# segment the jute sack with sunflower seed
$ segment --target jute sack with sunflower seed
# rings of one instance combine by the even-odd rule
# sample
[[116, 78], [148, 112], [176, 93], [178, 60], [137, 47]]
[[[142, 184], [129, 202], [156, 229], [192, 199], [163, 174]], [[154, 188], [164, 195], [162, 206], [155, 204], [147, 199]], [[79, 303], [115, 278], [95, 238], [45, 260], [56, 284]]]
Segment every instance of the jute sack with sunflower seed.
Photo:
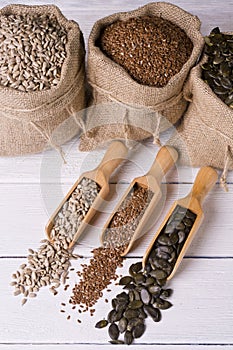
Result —
[[[46, 53], [56, 56], [56, 32], [50, 32], [51, 27], [45, 25], [42, 35], [39, 29], [35, 28], [43, 17], [55, 19], [62, 31], [66, 32], [65, 55], [58, 83], [48, 88], [29, 91], [25, 91], [24, 84], [30, 83], [30, 74], [26, 73], [26, 65], [17, 77], [13, 71], [12, 86], [8, 86], [8, 82], [2, 79], [0, 86], [0, 156], [10, 156], [41, 152], [46, 147], [51, 146], [58, 149], [60, 145], [74, 136], [80, 129], [79, 122], [81, 115], [76, 113], [85, 107], [85, 53], [83, 37], [78, 24], [65, 18], [56, 6], [38, 6], [10, 5], [0, 9], [0, 21], [5, 23], [9, 15], [21, 22], [21, 26], [25, 25], [24, 29], [18, 33], [13, 32], [11, 40], [12, 54], [18, 55], [21, 66], [25, 64], [42, 69], [40, 57], [42, 57], [46, 65], [52, 65], [53, 57], [47, 58]], [[9, 37], [9, 32], [1, 24], [1, 46]], [[28, 27], [25, 22], [28, 15], [34, 18], [34, 27]], [[39, 44], [49, 32], [52, 40], [47, 40], [44, 48]], [[25, 41], [20, 49], [22, 41], [22, 31], [26, 33]], [[10, 59], [6, 61], [6, 68], [10, 65]], [[20, 89], [15, 86], [20, 80]], [[2, 62], [0, 70], [5, 69]], [[32, 63], [32, 54], [36, 57]], [[68, 117], [74, 115], [77, 120]], [[29, 40], [31, 34], [34, 38]], [[46, 81], [46, 75], [42, 78]], [[14, 63], [16, 69], [18, 64]]]
[[[136, 10], [128, 12], [117, 13], [99, 20], [94, 25], [89, 38], [88, 47], [88, 64], [87, 68], [89, 85], [92, 87], [92, 106], [87, 112], [85, 129], [81, 139], [79, 149], [82, 151], [89, 151], [113, 139], [141, 140], [153, 136], [156, 141], [160, 130], [161, 132], [177, 122], [187, 108], [187, 102], [183, 97], [182, 91], [184, 83], [191, 69], [195, 64], [202, 50], [204, 41], [200, 32], [200, 22], [198, 18], [176, 6], [165, 2], [150, 3]], [[130, 76], [126, 70], [107, 56], [101, 49], [98, 44], [101, 32], [108, 26], [119, 20], [124, 21], [134, 18], [138, 18], [141, 16], [151, 16], [160, 17], [175, 24], [183, 30], [191, 40], [193, 45], [193, 49], [189, 58], [178, 73], [174, 75], [164, 87], [158, 87], [140, 84]]]
[[220, 179], [222, 186], [226, 188], [226, 178], [228, 170], [233, 169], [233, 110], [219, 98], [202, 78], [202, 66], [208, 59], [204, 55], [198, 65], [191, 70], [190, 76], [184, 88], [184, 96], [186, 100], [190, 102], [188, 109], [180, 125], [177, 129], [177, 133], [173, 135], [169, 143], [179, 150], [179, 160], [181, 164], [199, 167], [208, 165], [224, 170]]

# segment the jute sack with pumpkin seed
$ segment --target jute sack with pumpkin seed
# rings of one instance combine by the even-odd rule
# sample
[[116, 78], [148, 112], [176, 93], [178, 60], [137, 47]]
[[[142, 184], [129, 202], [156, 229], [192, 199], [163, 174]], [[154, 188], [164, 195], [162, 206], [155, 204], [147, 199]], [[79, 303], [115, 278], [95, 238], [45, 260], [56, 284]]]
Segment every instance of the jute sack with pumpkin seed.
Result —
[[228, 169], [233, 169], [233, 109], [225, 103], [218, 97], [207, 83], [202, 79], [202, 66], [208, 61], [205, 55], [198, 65], [191, 70], [190, 76], [184, 88], [184, 95], [186, 99], [190, 104], [179, 127], [177, 128], [177, 132], [168, 143], [179, 149], [179, 160], [181, 164], [199, 167], [208, 165], [224, 170], [220, 179], [222, 186], [226, 188], [226, 177]]
[[[200, 33], [200, 23], [199, 19], [176, 6], [168, 3], [158, 2], [148, 4], [134, 11], [114, 14], [99, 20], [94, 25], [89, 38], [88, 49], [88, 81], [92, 88], [92, 107], [87, 112], [86, 123], [84, 133], [81, 137], [80, 150], [87, 151], [95, 148], [99, 145], [116, 138], [131, 140], [141, 140], [153, 135], [156, 141], [160, 131], [167, 129], [170, 125], [176, 123], [188, 106], [182, 94], [183, 86], [191, 68], [199, 56], [203, 46], [203, 39]], [[163, 53], [152, 51], [159, 47]], [[127, 44], [125, 53], [120, 50]], [[190, 53], [185, 45], [191, 46]], [[187, 54], [182, 64], [180, 64], [185, 54]], [[160, 72], [155, 63], [161, 67]], [[121, 60], [121, 53], [125, 59]], [[139, 60], [141, 52], [143, 57]], [[172, 60], [173, 54], [176, 58]]]
[[[85, 52], [82, 34], [77, 23], [67, 20], [56, 6], [37, 6], [9, 5], [0, 10], [0, 40], [1, 44], [0, 83], [0, 155], [7, 156], [20, 155], [42, 151], [47, 146], [57, 147], [72, 137], [80, 130], [79, 123], [80, 116], [76, 113], [85, 107], [85, 92], [84, 88], [85, 76], [84, 62]], [[77, 120], [70, 118], [72, 114]]]

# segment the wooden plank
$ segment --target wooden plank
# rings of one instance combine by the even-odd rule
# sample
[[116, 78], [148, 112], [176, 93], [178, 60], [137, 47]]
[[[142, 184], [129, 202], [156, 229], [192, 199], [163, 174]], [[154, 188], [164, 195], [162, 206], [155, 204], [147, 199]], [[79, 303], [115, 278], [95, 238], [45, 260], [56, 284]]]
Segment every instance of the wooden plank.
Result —
[[[38, 248], [40, 240], [44, 238], [45, 234], [44, 227], [48, 220], [50, 214], [56, 207], [70, 186], [66, 184], [59, 186], [55, 184], [45, 184], [40, 186], [36, 184], [26, 185], [0, 184], [1, 202], [0, 200], [1, 223], [1, 229], [2, 235], [0, 249], [0, 256], [25, 256], [29, 247], [34, 249]], [[188, 256], [233, 256], [232, 247], [233, 243], [232, 226], [232, 197], [230, 193], [223, 195], [222, 191], [216, 187], [209, 195], [204, 203], [205, 219], [188, 252]], [[109, 200], [105, 202], [101, 212], [92, 222], [87, 230], [80, 239], [78, 244], [75, 249], [78, 253], [86, 256], [90, 254], [90, 249], [99, 245], [99, 235], [104, 224], [113, 209], [127, 187], [127, 185], [112, 185]], [[148, 225], [151, 228], [148, 233], [137, 241], [129, 256], [142, 256], [169, 208], [175, 199], [185, 196], [191, 190], [191, 185], [184, 184], [182, 185], [168, 185], [166, 194], [166, 186], [163, 184], [163, 197], [156, 213]], [[230, 185], [230, 189], [233, 190], [233, 185]]]
[[[187, 259], [182, 262], [183, 267], [169, 283], [169, 287], [174, 289], [171, 299], [174, 306], [170, 309], [162, 312], [162, 322], [154, 323], [148, 319], [146, 320], [147, 329], [144, 335], [135, 343], [144, 344], [191, 344], [195, 345], [202, 344], [233, 344], [233, 337], [232, 333], [233, 325], [233, 282], [232, 277], [233, 259]], [[48, 290], [41, 290], [37, 298], [29, 301], [23, 308], [20, 304], [20, 297], [12, 297], [12, 289], [9, 285], [11, 273], [16, 270], [21, 261], [20, 259], [0, 259], [0, 277], [1, 281], [0, 288], [0, 310], [2, 323], [0, 329], [0, 343], [16, 343], [29, 344], [33, 343], [52, 344], [60, 343], [107, 344], [107, 329], [101, 330], [93, 328], [96, 322], [106, 316], [111, 306], [103, 301], [106, 297], [110, 300], [123, 289], [119, 286], [111, 285], [112, 292], [104, 292], [103, 298], [95, 305], [96, 313], [92, 318], [88, 313], [80, 314], [68, 307], [65, 315], [59, 312], [61, 302], [68, 302], [72, 287], [77, 278], [75, 271], [70, 274], [70, 289], [65, 292], [61, 290], [55, 298]], [[119, 269], [118, 273], [126, 274], [130, 264], [139, 260], [133, 258], [125, 260], [123, 268]], [[76, 270], [81, 270], [80, 263], [88, 263], [88, 259], [79, 259], [72, 264]], [[71, 314], [71, 319], [67, 322], [66, 315]], [[77, 318], [82, 320], [81, 324], [76, 323]]]
[[[0, 158], [0, 183], [58, 183], [62, 182], [73, 183], [76, 181], [80, 174], [97, 166], [103, 157], [104, 150], [98, 150], [91, 152], [77, 152], [77, 139], [74, 139], [63, 147], [66, 157], [67, 164], [63, 164], [60, 157], [57, 152], [53, 150], [49, 150], [41, 154], [7, 158]], [[148, 140], [129, 152], [127, 159], [116, 171], [111, 178], [111, 183], [129, 183], [135, 177], [143, 175], [148, 171], [158, 151], [158, 147]], [[199, 169], [187, 167], [175, 166], [168, 174], [164, 181], [170, 183], [192, 183]], [[233, 183], [233, 174], [231, 171], [228, 176], [228, 182]]]
[[[0, 343], [0, 350], [15, 350], [17, 345], [17, 350], [76, 350], [83, 350], [93, 350], [93, 345], [95, 350], [111, 350], [113, 349], [112, 345], [108, 344], [103, 344], [99, 345], [95, 344], [65, 344], [67, 345], [61, 344], [52, 345], [50, 344], [32, 344], [34, 345], [29, 344], [19, 345], [20, 344], [2, 345]], [[233, 345], [226, 344], [224, 345], [210, 345], [212, 344], [204, 345], [194, 345], [192, 344], [188, 345], [178, 344], [180, 345], [166, 344], [158, 344], [160, 345], [152, 344], [154, 345], [148, 344], [143, 344], [143, 349], [150, 350], [158, 350], [162, 349], [171, 350], [190, 350], [190, 348], [193, 350], [218, 350], [222, 349], [231, 350], [233, 349]], [[117, 350], [124, 350], [129, 349], [127, 345], [118, 345]], [[135, 349], [140, 349], [142, 344], [135, 344], [130, 346]]]
[[[116, 12], [132, 10], [140, 6], [144, 5], [147, 1], [139, 0], [130, 0], [126, 2], [122, 0], [113, 0], [109, 2], [101, 0], [94, 1], [78, 2], [75, 0], [70, 0], [65, 2], [58, 0], [47, 0], [46, 2], [43, 0], [37, 0], [32, 2], [35, 4], [55, 4], [61, 8], [61, 9], [68, 18], [76, 20], [79, 24], [85, 35], [87, 37], [94, 23], [98, 19]], [[212, 0], [207, 2], [202, 2], [194, 0], [189, 1], [181, 0], [173, 0], [172, 3], [179, 6], [193, 14], [198, 16], [202, 22], [202, 33], [207, 34], [214, 26], [219, 25], [223, 31], [232, 29], [232, 2], [227, 0], [221, 1], [221, 2]], [[11, 0], [1, 0], [1, 7], [11, 3]], [[30, 0], [24, 0], [23, 4], [31, 4]], [[22, 3], [22, 0], [15, 0], [14, 3]]]

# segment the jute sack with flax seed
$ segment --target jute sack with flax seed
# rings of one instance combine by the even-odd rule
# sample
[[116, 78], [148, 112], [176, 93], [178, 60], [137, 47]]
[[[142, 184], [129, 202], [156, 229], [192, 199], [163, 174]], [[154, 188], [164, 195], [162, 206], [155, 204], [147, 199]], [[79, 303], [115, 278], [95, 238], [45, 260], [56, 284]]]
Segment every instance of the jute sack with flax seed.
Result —
[[202, 79], [202, 64], [206, 62], [206, 57], [204, 56], [198, 65], [191, 70], [190, 76], [184, 88], [184, 96], [190, 103], [189, 107], [180, 125], [177, 129], [177, 134], [172, 137], [169, 143], [179, 150], [179, 160], [181, 164], [199, 167], [208, 165], [224, 170], [220, 181], [224, 188], [226, 181], [226, 177], [228, 169], [233, 169], [233, 110], [222, 101]]
[[[175, 124], [184, 112], [187, 106], [187, 102], [183, 97], [182, 92], [184, 83], [188, 75], [190, 70], [195, 64], [202, 50], [204, 42], [200, 32], [200, 23], [199, 19], [176, 6], [165, 2], [157, 2], [148, 4], [136, 10], [128, 12], [117, 13], [99, 20], [94, 25], [89, 38], [88, 47], [88, 81], [92, 90], [92, 106], [87, 112], [85, 129], [80, 142], [80, 151], [88, 151], [93, 149], [109, 140], [120, 138], [121, 139], [141, 140], [149, 137], [153, 135], [155, 140], [157, 140], [159, 132], [168, 128], [171, 124]], [[101, 33], [104, 28], [118, 20], [126, 21], [131, 18], [139, 17], [144, 15], [161, 17], [179, 26], [187, 35], [191, 40], [193, 45], [193, 49], [189, 58], [178, 73], [174, 75], [164, 87], [159, 87], [144, 85], [139, 83], [130, 76], [125, 69], [112, 60], [103, 53], [97, 43]]]
[[[56, 6], [37, 6], [9, 5], [0, 10], [0, 21], [2, 16], [17, 15], [21, 15], [23, 19], [28, 14], [39, 18], [44, 15], [53, 16], [66, 32], [67, 36], [67, 41], [65, 45], [66, 56], [62, 66], [60, 78], [58, 84], [51, 87], [46, 90], [25, 92], [17, 90], [13, 88], [0, 85], [0, 156], [10, 156], [41, 152], [48, 146], [57, 147], [71, 138], [80, 131], [79, 118], [81, 121], [81, 113], [76, 113], [85, 107], [85, 68], [84, 64], [85, 58], [85, 53], [83, 37], [81, 32], [77, 23], [67, 20]], [[64, 126], [58, 132], [54, 132], [63, 122]], [[76, 119], [68, 118], [72, 115], [75, 115]]]

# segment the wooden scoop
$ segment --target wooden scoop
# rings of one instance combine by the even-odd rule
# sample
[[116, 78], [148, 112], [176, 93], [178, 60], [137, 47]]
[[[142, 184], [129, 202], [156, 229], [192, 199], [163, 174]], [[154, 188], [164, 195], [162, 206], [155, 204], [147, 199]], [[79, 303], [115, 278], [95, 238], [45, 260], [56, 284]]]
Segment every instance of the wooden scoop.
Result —
[[173, 147], [169, 146], [163, 146], [159, 151], [156, 158], [147, 174], [143, 176], [134, 179], [131, 183], [121, 199], [118, 203], [113, 212], [104, 226], [101, 236], [101, 243], [104, 244], [104, 238], [105, 230], [108, 229], [110, 223], [112, 219], [115, 214], [119, 209], [122, 203], [133, 189], [136, 183], [143, 187], [147, 188], [154, 193], [152, 198], [141, 219], [127, 247], [121, 255], [124, 256], [129, 252], [135, 240], [140, 236], [156, 206], [162, 195], [161, 188], [160, 189], [162, 178], [174, 164], [178, 157], [178, 153]]
[[78, 228], [78, 230], [74, 236], [72, 241], [69, 246], [71, 249], [75, 243], [78, 239], [90, 221], [94, 216], [100, 206], [102, 202], [107, 196], [109, 192], [109, 184], [108, 182], [110, 177], [113, 172], [120, 164], [125, 158], [127, 154], [127, 148], [122, 142], [118, 141], [112, 142], [98, 167], [91, 171], [86, 172], [82, 174], [72, 187], [60, 204], [51, 217], [45, 229], [48, 237], [51, 241], [50, 233], [54, 225], [54, 220], [64, 204], [70, 197], [73, 192], [77, 186], [83, 178], [87, 178], [95, 181], [101, 188], [99, 193], [94, 201], [92, 206], [87, 213], [84, 219]]
[[196, 232], [201, 224], [204, 217], [203, 211], [201, 206], [202, 202], [207, 194], [212, 188], [215, 184], [217, 180], [218, 176], [217, 172], [211, 167], [204, 167], [199, 170], [192, 189], [190, 193], [185, 197], [174, 202], [160, 227], [153, 238], [143, 258], [142, 264], [144, 269], [151, 251], [159, 235], [163, 229], [166, 225], [169, 219], [177, 206], [180, 206], [186, 209], [189, 209], [192, 213], [197, 214], [193, 225], [177, 258], [173, 269], [167, 278], [167, 280], [171, 279], [174, 275], [181, 261], [193, 239]]

